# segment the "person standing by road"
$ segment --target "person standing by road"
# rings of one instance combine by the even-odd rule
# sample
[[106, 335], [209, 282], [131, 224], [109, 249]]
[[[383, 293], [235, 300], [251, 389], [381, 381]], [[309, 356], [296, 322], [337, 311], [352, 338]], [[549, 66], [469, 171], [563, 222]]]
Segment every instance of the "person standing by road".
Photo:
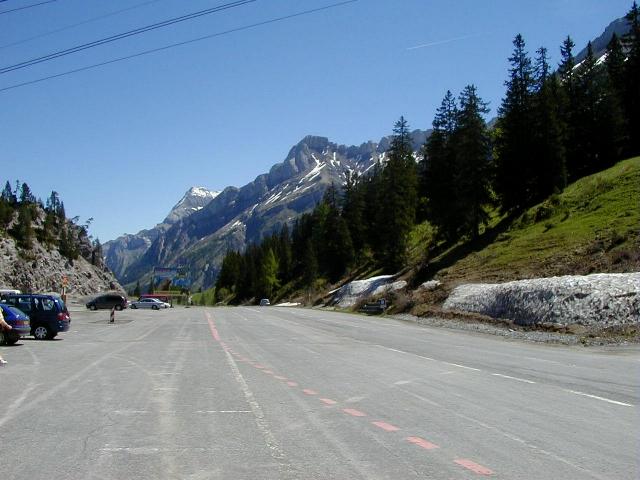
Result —
[[[5, 322], [4, 317], [2, 311], [2, 309], [0, 309], [0, 333], [6, 331], [11, 330], [12, 328], [9, 324]], [[0, 356], [0, 366], [4, 366], [7, 362], [3, 359], [1, 355]]]

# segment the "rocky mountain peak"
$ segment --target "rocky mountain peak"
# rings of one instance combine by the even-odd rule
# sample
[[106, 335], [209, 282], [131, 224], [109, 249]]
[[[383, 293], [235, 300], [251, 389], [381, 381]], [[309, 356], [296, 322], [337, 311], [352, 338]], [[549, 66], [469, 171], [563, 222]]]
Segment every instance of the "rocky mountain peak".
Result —
[[175, 206], [171, 210], [163, 222], [171, 225], [176, 223], [183, 218], [205, 207], [208, 203], [219, 195], [220, 191], [212, 191], [200, 186], [194, 186], [189, 189]]

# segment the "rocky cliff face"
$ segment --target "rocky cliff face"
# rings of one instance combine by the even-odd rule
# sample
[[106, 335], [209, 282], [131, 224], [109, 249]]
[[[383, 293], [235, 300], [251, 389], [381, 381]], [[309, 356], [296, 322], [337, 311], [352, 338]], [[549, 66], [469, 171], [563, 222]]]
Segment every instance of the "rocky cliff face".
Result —
[[72, 261], [64, 257], [55, 249], [48, 249], [36, 240], [32, 249], [28, 250], [18, 249], [14, 240], [10, 237], [0, 238], [0, 287], [15, 288], [25, 292], [61, 292], [64, 277], [68, 280], [67, 293], [74, 296], [83, 296], [110, 290], [122, 291], [121, 287], [112, 273], [101, 261], [97, 261], [98, 265], [93, 265], [87, 260], [81, 256], [77, 259]]
[[[185, 266], [189, 270], [194, 287], [209, 287], [215, 280], [223, 257], [229, 249], [242, 250], [248, 245], [292, 222], [299, 216], [311, 210], [321, 199], [326, 188], [332, 184], [342, 186], [348, 173], [364, 174], [378, 162], [384, 162], [391, 138], [385, 137], [378, 142], [367, 142], [357, 146], [337, 145], [324, 137], [308, 136], [291, 148], [284, 161], [273, 166], [268, 173], [262, 174], [241, 188], [227, 187], [204, 207], [182, 218], [169, 227], [160, 230], [154, 240], [147, 234], [145, 244], [130, 242], [130, 249], [123, 242], [116, 248], [109, 241], [106, 261], [124, 284], [131, 284], [149, 274], [155, 266]], [[429, 133], [417, 130], [412, 133], [414, 148], [417, 152]], [[114, 261], [117, 256], [127, 261]]]

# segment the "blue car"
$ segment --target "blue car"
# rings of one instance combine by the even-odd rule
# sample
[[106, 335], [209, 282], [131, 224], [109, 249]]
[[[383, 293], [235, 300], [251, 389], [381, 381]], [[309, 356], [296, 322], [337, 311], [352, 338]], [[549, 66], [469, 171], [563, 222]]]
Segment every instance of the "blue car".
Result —
[[18, 295], [10, 295], [6, 296], [5, 303], [18, 309], [26, 313], [30, 319], [30, 333], [38, 340], [52, 339], [60, 332], [65, 332], [69, 330], [71, 319], [66, 306], [60, 297], [52, 295], [36, 294], [22, 294]]
[[3, 343], [7, 345], [13, 345], [22, 337], [29, 335], [31, 330], [29, 317], [20, 310], [12, 306], [4, 304], [0, 304], [0, 309], [2, 309], [3, 316], [5, 320], [12, 328], [11, 330], [0, 333], [0, 343]]

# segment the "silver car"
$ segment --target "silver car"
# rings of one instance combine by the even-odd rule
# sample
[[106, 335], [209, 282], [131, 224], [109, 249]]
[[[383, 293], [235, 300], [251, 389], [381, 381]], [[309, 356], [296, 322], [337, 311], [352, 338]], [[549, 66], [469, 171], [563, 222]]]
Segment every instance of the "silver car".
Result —
[[136, 301], [130, 303], [130, 308], [134, 309], [141, 308], [149, 308], [155, 310], [163, 309], [165, 308], [169, 308], [171, 304], [162, 301], [155, 298], [143, 298]]

